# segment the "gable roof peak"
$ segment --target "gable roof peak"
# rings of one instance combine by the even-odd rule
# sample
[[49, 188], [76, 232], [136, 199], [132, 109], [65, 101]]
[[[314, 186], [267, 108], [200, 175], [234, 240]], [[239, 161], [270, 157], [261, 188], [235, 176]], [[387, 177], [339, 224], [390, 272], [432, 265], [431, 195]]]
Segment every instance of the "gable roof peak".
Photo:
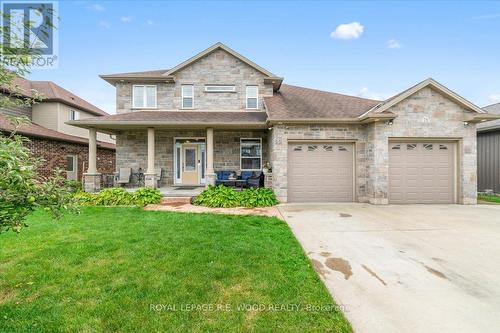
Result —
[[221, 42], [218, 42], [202, 51], [167, 71], [167, 72], [162, 75], [166, 76], [170, 76], [200, 59], [216, 50], [221, 49], [225, 51], [243, 62], [269, 77], [283, 80], [269, 71], [263, 68], [242, 55]]
[[387, 111], [391, 107], [395, 105], [424, 88], [431, 87], [455, 102], [472, 111], [478, 113], [486, 113], [484, 110], [454, 92], [434, 79], [430, 77], [426, 79], [407, 89], [402, 92], [391, 97], [381, 103], [370, 110], [366, 112], [366, 114], [371, 112], [380, 113]]

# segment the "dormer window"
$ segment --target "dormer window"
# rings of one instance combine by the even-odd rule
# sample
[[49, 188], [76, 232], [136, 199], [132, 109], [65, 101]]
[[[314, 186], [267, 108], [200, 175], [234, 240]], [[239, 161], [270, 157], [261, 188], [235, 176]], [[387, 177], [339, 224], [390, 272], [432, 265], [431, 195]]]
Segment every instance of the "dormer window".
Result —
[[258, 86], [247, 86], [246, 89], [246, 108], [249, 109], [258, 109]]
[[182, 94], [182, 108], [185, 109], [190, 109], [194, 108], [194, 86], [192, 85], [183, 85], [181, 86]]
[[157, 108], [157, 89], [156, 85], [133, 85], [133, 108]]
[[69, 120], [78, 120], [80, 119], [80, 115], [78, 111], [72, 109], [70, 110], [69, 111]]

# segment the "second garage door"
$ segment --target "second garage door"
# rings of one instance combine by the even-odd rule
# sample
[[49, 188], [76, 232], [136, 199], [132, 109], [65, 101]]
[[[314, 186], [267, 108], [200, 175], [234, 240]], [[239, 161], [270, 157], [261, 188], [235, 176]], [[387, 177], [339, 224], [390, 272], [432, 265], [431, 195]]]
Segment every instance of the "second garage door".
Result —
[[456, 144], [452, 142], [391, 142], [389, 145], [389, 203], [455, 203], [455, 172], [456, 168], [455, 155]]
[[288, 202], [352, 202], [354, 199], [353, 183], [354, 171], [354, 144], [350, 143], [290, 143], [288, 150]]

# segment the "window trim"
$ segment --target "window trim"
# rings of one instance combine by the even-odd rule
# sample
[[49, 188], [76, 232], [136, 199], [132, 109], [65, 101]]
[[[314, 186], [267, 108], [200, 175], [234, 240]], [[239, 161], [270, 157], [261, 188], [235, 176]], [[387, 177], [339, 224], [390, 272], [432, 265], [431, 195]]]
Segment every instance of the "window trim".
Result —
[[[240, 151], [239, 155], [240, 165], [240, 171], [261, 171], [262, 169], [263, 164], [262, 157], [262, 151], [263, 147], [262, 142], [262, 138], [252, 138], [242, 137], [244, 138], [240, 138]], [[242, 159], [245, 158], [256, 158], [258, 157], [242, 157], [242, 144], [243, 140], [254, 140], [259, 141], [260, 147], [260, 154], [258, 158], [261, 160], [260, 161], [260, 168], [258, 169], [243, 169], [242, 166]]]
[[[208, 93], [235, 93], [236, 91], [236, 87], [235, 85], [227, 84], [228, 85], [222, 84], [206, 84], [204, 87], [204, 91]], [[228, 88], [232, 88], [229, 90], [225, 90], [220, 88], [222, 87]], [[209, 87], [217, 88], [219, 89], [209, 90], [208, 90]]]
[[[157, 109], [157, 85], [135, 84], [137, 85], [132, 85], [132, 108], [130, 109]], [[135, 104], [136, 98], [134, 92], [135, 87], [142, 87], [143, 89], [143, 102], [142, 106], [136, 107]], [[147, 107], [147, 91], [146, 87], [154, 87], [154, 90], [155, 102], [153, 107]]]
[[[69, 112], [69, 120], [79, 120], [80, 118], [80, 112], [74, 109], [70, 109]], [[74, 114], [74, 117], [71, 115]]]
[[[246, 109], [256, 110], [259, 109], [259, 86], [257, 85], [247, 85], [246, 88]], [[255, 87], [256, 89], [256, 97], [248, 97], [248, 89], [251, 87]], [[249, 107], [248, 104], [248, 99], [251, 98], [256, 98], [256, 107], [254, 108]]]
[[[184, 109], [194, 109], [195, 106], [194, 101], [195, 101], [194, 94], [195, 96], [194, 89], [194, 84], [181, 84], [181, 108]], [[186, 86], [190, 86], [192, 89], [192, 96], [188, 97], [184, 97], [184, 91], [183, 87], [185, 87]], [[191, 98], [192, 100], [192, 106], [190, 107], [185, 107], [184, 104], [184, 98]]]

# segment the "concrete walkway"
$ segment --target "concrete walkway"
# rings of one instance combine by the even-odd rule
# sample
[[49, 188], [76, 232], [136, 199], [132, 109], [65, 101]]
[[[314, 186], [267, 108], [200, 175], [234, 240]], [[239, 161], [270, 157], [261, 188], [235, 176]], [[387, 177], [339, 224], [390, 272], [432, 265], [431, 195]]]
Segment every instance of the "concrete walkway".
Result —
[[307, 253], [321, 277], [337, 302], [345, 307], [347, 316], [356, 332], [500, 332], [500, 206], [486, 205], [469, 206], [453, 205], [432, 205], [376, 206], [365, 204], [288, 204], [279, 207], [282, 214]]

